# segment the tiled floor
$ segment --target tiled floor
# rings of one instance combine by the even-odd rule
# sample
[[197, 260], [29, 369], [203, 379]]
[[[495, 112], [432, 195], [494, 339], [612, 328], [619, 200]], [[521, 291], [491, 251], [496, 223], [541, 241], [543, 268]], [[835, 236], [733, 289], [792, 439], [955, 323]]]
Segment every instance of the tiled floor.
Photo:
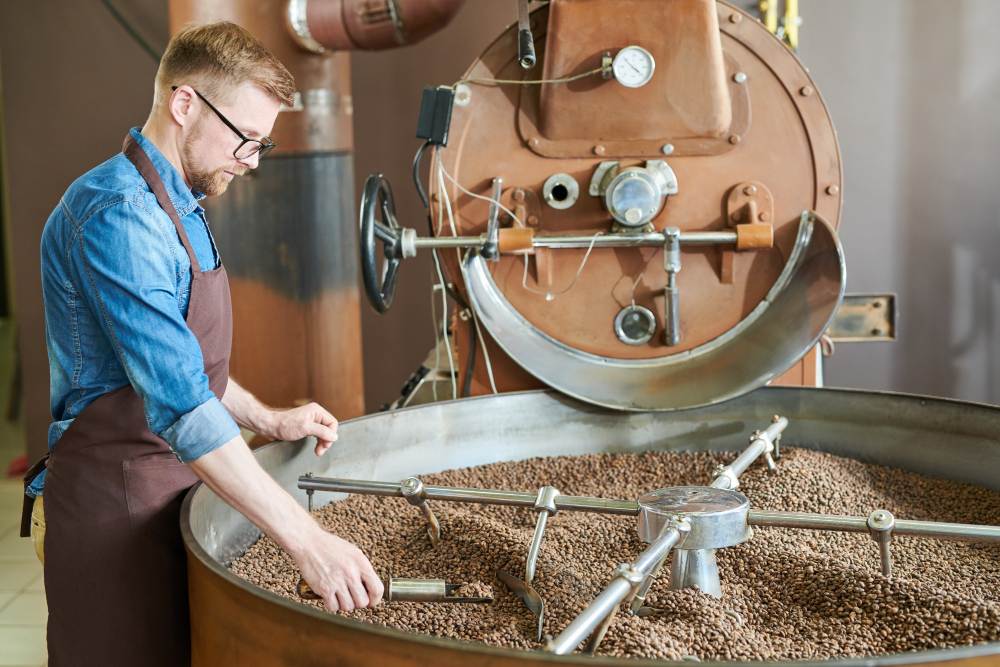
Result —
[[22, 491], [21, 480], [7, 480], [2, 477], [8, 465], [13, 458], [24, 453], [24, 435], [21, 425], [4, 421], [13, 368], [13, 328], [8, 320], [0, 320], [0, 666], [14, 666], [35, 667], [46, 664], [45, 631], [47, 611], [42, 578], [42, 568], [36, 557], [30, 540], [19, 538], [19, 526]]
[[18, 534], [22, 487], [20, 481], [2, 480], [0, 484], [0, 666], [37, 666], [46, 664], [45, 639], [45, 627], [47, 612], [42, 580], [42, 568], [34, 553], [30, 540], [20, 538]]

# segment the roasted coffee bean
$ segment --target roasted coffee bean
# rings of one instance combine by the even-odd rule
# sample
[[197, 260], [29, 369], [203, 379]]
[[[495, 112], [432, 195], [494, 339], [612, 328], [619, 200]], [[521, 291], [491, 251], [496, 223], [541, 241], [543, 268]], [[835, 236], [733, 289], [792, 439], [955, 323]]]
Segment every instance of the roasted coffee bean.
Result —
[[[666, 567], [646, 599], [659, 612], [648, 617], [618, 613], [599, 649], [601, 655], [688, 660], [782, 660], [864, 656], [1000, 641], [1000, 546], [902, 537], [892, 540], [893, 579], [881, 576], [877, 546], [867, 534], [756, 528], [750, 542], [717, 553], [724, 598], [718, 600], [695, 590], [669, 591]], [[401, 499], [357, 495], [314, 512], [323, 526], [358, 545], [383, 575], [447, 579], [496, 596], [492, 605], [476, 605], [394, 602], [348, 614], [353, 618], [417, 633], [479, 641], [492, 645], [535, 649], [533, 618], [520, 601], [493, 577], [499, 567], [521, 577], [536, 515], [528, 509], [443, 502], [430, 503], [442, 523], [442, 543], [431, 547], [421, 512]], [[776, 474], [757, 464], [739, 478], [753, 509], [817, 512], [866, 516], [875, 508], [889, 509], [899, 518], [999, 525], [1000, 492], [803, 449], [785, 447]], [[532, 491], [549, 483], [567, 494], [633, 499], [650, 490], [673, 485], [708, 484], [713, 466], [733, 460], [734, 454], [650, 452], [543, 458], [493, 464], [421, 476], [429, 484]], [[637, 537], [635, 519], [562, 511], [549, 520], [533, 585], [546, 601], [545, 633], [556, 635], [608, 584], [617, 563], [631, 561], [644, 547]], [[299, 575], [291, 558], [265, 536], [232, 565], [233, 572], [260, 587], [296, 600], [295, 585]]]

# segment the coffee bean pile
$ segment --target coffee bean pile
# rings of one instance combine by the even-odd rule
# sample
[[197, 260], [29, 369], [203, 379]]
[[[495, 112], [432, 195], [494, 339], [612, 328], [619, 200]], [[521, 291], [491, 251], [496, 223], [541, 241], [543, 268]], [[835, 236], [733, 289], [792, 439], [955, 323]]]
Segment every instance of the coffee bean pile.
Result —
[[[949, 647], [1000, 640], [1000, 545], [951, 542], [903, 536], [893, 540], [893, 579], [881, 576], [877, 545], [869, 535], [759, 527], [750, 542], [717, 552], [723, 595], [719, 600], [694, 590], [669, 591], [666, 568], [646, 599], [657, 613], [642, 618], [619, 612], [597, 653], [610, 656], [714, 660], [822, 659]], [[353, 618], [417, 633], [479, 641], [498, 646], [536, 649], [531, 612], [494, 577], [499, 567], [521, 577], [536, 515], [528, 509], [432, 501], [442, 525], [444, 539], [436, 549], [430, 546], [421, 512], [401, 499], [357, 495], [314, 512], [320, 524], [361, 547], [382, 576], [438, 578], [492, 589], [496, 601], [489, 605], [391, 603], [350, 613]], [[776, 474], [758, 462], [741, 476], [741, 488], [755, 509], [817, 512], [866, 516], [875, 508], [889, 509], [897, 518], [1000, 525], [1000, 492], [807, 450], [785, 447]], [[715, 465], [732, 461], [734, 454], [649, 452], [544, 458], [487, 465], [422, 476], [427, 484], [530, 491], [549, 483], [567, 494], [632, 499], [659, 487], [708, 483]], [[562, 511], [549, 520], [533, 585], [546, 601], [545, 634], [556, 635], [607, 585], [618, 562], [631, 562], [645, 546], [638, 540], [635, 518]], [[298, 572], [292, 561], [270, 538], [262, 538], [231, 566], [234, 573], [267, 590], [294, 599]]]

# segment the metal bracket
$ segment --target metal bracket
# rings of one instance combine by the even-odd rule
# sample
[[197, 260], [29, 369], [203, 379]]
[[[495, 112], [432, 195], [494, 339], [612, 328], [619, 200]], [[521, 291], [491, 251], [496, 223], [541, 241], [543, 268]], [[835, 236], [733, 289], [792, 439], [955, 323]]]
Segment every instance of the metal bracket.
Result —
[[483, 257], [492, 261], [499, 261], [499, 220], [500, 208], [499, 204], [502, 193], [503, 180], [499, 177], [494, 177], [492, 181], [493, 188], [490, 203], [488, 220], [486, 234], [486, 239], [480, 252]]
[[886, 342], [896, 340], [896, 295], [891, 293], [882, 294], [847, 294], [835, 313], [826, 333], [834, 342]]
[[[726, 203], [726, 221], [731, 226], [736, 227], [738, 231], [753, 231], [757, 229], [765, 229], [773, 225], [774, 213], [774, 203], [772, 194], [763, 183], [756, 181], [748, 181], [735, 184], [730, 191]], [[725, 284], [733, 284], [735, 278], [734, 274], [735, 250], [723, 249], [721, 253], [720, 281]]]

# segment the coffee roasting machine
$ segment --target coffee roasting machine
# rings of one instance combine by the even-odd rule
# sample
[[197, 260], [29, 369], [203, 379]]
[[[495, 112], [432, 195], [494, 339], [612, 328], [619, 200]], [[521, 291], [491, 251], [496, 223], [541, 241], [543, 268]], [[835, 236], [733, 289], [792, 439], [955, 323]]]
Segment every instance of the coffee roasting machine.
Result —
[[[319, 612], [252, 586], [225, 568], [260, 536], [255, 527], [202, 486], [187, 497], [181, 522], [189, 557], [194, 664], [421, 665], [631, 664], [629, 660], [600, 657], [600, 642], [621, 605], [632, 614], [650, 613], [643, 598], [659, 576], [673, 588], [693, 587], [721, 597], [715, 552], [751, 540], [754, 525], [869, 533], [883, 574], [892, 575], [892, 536], [1000, 542], [1000, 527], [910, 520], [874, 506], [866, 517], [760, 511], [739, 490], [740, 477], [753, 462], [780, 469], [781, 442], [1000, 490], [1000, 408], [900, 394], [822, 389], [822, 347], [829, 339], [890, 338], [895, 323], [891, 296], [845, 298], [846, 263], [839, 239], [842, 173], [836, 134], [821, 95], [794, 53], [753, 16], [725, 2], [709, 0], [552, 0], [532, 9], [521, 0], [519, 21], [502, 32], [456, 83], [426, 89], [417, 128], [423, 143], [413, 160], [414, 180], [427, 209], [426, 230], [398, 220], [391, 184], [379, 174], [367, 178], [360, 204], [360, 260], [367, 298], [379, 312], [388, 309], [411, 256], [432, 253], [440, 300], [436, 360], [416, 376], [397, 409], [345, 422], [335, 453], [318, 460], [304, 444], [275, 443], [256, 451], [259, 462], [308, 508], [356, 494], [404, 497], [417, 508], [431, 540], [446, 539], [431, 506], [442, 501], [524, 506], [538, 515], [523, 572], [497, 574], [537, 621], [539, 652], [516, 651], [404, 632]], [[704, 486], [653, 488], [640, 498], [565, 496], [552, 486], [521, 492], [425, 485], [418, 476], [453, 468], [532, 457], [650, 450], [737, 452]], [[532, 586], [548, 519], [560, 510], [633, 516], [646, 549], [607, 574], [608, 586], [567, 627], [545, 627], [545, 601]], [[1000, 642], [836, 662], [847, 665], [1000, 664]], [[322, 48], [315, 33], [335, 34], [311, 2], [291, 0], [288, 14], [302, 44]], [[403, 1], [386, 0], [385, 19], [401, 30]]]

